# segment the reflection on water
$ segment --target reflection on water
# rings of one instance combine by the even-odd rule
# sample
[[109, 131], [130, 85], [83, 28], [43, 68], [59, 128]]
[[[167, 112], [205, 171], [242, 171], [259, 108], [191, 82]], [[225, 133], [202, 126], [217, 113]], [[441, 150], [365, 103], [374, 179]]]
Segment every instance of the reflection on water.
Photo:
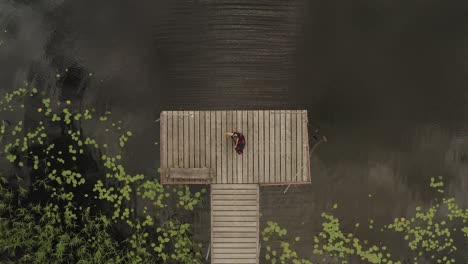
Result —
[[[388, 2], [362, 1], [358, 3], [340, 3], [333, 1], [316, 1], [307, 5], [300, 1], [260, 1], [255, 3], [224, 1], [176, 1], [166, 5], [156, 1], [140, 1], [137, 5], [128, 1], [87, 1], [0, 1], [0, 83], [2, 87], [19, 86], [25, 78], [39, 86], [64, 88], [63, 96], [77, 98], [100, 109], [112, 109], [115, 114], [123, 117], [138, 135], [129, 146], [130, 154], [134, 156], [129, 168], [148, 173], [156, 167], [159, 156], [157, 143], [159, 127], [155, 121], [162, 109], [308, 109], [311, 128], [319, 125], [328, 142], [315, 149], [311, 161], [312, 184], [307, 186], [293, 186], [284, 193], [286, 187], [263, 187], [261, 194], [262, 218], [277, 221], [292, 233], [301, 235], [300, 252], [308, 256], [312, 234], [320, 228], [320, 213], [335, 203], [339, 204], [337, 215], [345, 217], [344, 228], [348, 228], [371, 217], [379, 224], [411, 212], [415, 205], [429, 202], [428, 179], [442, 175], [450, 182], [446, 190], [466, 207], [468, 196], [462, 191], [468, 189], [467, 175], [468, 159], [467, 59], [465, 2]], [[197, 236], [207, 244], [209, 237], [209, 209], [199, 211], [195, 219]], [[155, 164], [142, 169], [139, 164]], [[56, 80], [56, 74], [62, 74], [63, 78]]]

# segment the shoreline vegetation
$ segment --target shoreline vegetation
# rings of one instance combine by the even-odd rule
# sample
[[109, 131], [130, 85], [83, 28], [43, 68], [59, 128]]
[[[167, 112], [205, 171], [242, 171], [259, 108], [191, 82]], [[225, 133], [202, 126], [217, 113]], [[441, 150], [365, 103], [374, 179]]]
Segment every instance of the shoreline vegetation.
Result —
[[[25, 83], [25, 88], [20, 88], [6, 93], [0, 103], [0, 162], [2, 170], [0, 176], [0, 263], [208, 263], [202, 251], [203, 246], [194, 240], [189, 219], [193, 212], [208, 202], [209, 195], [205, 188], [199, 190], [186, 185], [175, 185], [167, 186], [160, 184], [157, 171], [150, 175], [129, 173], [125, 168], [126, 153], [125, 146], [134, 134], [122, 120], [115, 120], [109, 110], [99, 114], [95, 109], [87, 109], [69, 100], [53, 99]], [[271, 220], [261, 231], [262, 246], [261, 263], [468, 263], [468, 209], [460, 208], [453, 197], [445, 198], [443, 177], [431, 178], [429, 185], [434, 194], [433, 203], [428, 207], [419, 206], [414, 209], [414, 214], [397, 218], [380, 226], [370, 218], [365, 226], [356, 223], [352, 231], [343, 230], [341, 223], [345, 220], [336, 218], [332, 212], [339, 210], [337, 203], [321, 215], [323, 220], [321, 231], [316, 234], [302, 234], [314, 237], [314, 243], [309, 246], [314, 256], [310, 259], [302, 258], [293, 247], [302, 242], [299, 236], [291, 238], [286, 229]], [[404, 260], [398, 259], [399, 251], [388, 247], [385, 242], [361, 240], [355, 231], [365, 228], [382, 233], [382, 237], [391, 237], [406, 247], [407, 256]]]

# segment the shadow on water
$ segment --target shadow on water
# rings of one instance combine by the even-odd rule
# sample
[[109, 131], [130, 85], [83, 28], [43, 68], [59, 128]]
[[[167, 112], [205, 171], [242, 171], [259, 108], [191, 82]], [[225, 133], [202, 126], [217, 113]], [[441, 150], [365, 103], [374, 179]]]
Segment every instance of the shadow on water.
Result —
[[[308, 109], [311, 128], [320, 126], [329, 143], [318, 146], [311, 157], [312, 185], [294, 186], [284, 193], [286, 186], [262, 188], [261, 199], [262, 219], [275, 220], [303, 238], [301, 253], [308, 255], [313, 232], [319, 229], [320, 213], [336, 202], [340, 205], [339, 216], [345, 217], [345, 229], [371, 216], [378, 221], [404, 215], [412, 210], [415, 204], [426, 203], [431, 199], [428, 189], [428, 178], [444, 175], [448, 182], [447, 190], [466, 206], [468, 198], [464, 192], [468, 187], [466, 176], [468, 166], [467, 85], [468, 76], [466, 40], [468, 36], [466, 3], [434, 1], [353, 2], [337, 1], [258, 1], [254, 3], [221, 1], [175, 1], [163, 4], [157, 1], [144, 1], [137, 4], [127, 1], [4, 1], [0, 3], [0, 84], [5, 87], [18, 86], [26, 79], [44, 89], [57, 86], [63, 98], [72, 98], [103, 111], [109, 109], [126, 121], [136, 135], [128, 147], [133, 158], [128, 165], [133, 170], [148, 173], [158, 167], [159, 149], [157, 144], [159, 125], [156, 121], [162, 109]], [[209, 207], [195, 215], [196, 231], [200, 240], [207, 243], [209, 239]], [[138, 164], [155, 164], [141, 169]]]

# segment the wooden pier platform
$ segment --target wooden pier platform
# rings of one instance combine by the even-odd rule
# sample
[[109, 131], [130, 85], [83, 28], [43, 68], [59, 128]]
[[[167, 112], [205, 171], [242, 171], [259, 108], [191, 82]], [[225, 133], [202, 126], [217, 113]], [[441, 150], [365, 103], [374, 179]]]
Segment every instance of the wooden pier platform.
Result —
[[259, 184], [211, 184], [211, 191], [211, 264], [241, 263], [256, 264], [259, 258]]
[[[225, 111], [163, 111], [160, 118], [161, 126], [161, 181], [165, 184], [201, 184], [220, 183], [224, 184], [255, 183], [265, 185], [310, 183], [308, 131], [307, 126], [307, 110], [227, 110]], [[238, 131], [243, 133], [246, 139], [246, 144], [243, 155], [239, 155], [235, 152], [232, 140], [226, 132]]]
[[[304, 184], [311, 182], [310, 171], [307, 110], [224, 110], [220, 111], [163, 111], [160, 118], [161, 126], [161, 184], [211, 184], [211, 261], [215, 264], [259, 263], [259, 185]], [[242, 132], [247, 140], [243, 155], [237, 155], [232, 140], [226, 133], [235, 131]]]

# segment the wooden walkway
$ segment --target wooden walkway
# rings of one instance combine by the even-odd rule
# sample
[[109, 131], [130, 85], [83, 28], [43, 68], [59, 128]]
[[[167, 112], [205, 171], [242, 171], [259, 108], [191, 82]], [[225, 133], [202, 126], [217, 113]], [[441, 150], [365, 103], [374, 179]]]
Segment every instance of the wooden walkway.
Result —
[[[255, 111], [233, 110], [231, 111], [163, 111], [160, 118], [161, 126], [161, 182], [167, 184], [173, 183], [202, 184], [212, 183], [235, 184], [241, 183], [280, 184], [310, 183], [308, 134], [307, 123], [307, 110], [263, 110]], [[243, 132], [247, 140], [243, 155], [237, 155], [231, 139], [225, 134], [232, 131]], [[192, 176], [188, 175], [186, 170], [178, 169], [205, 168], [205, 170], [193, 170]]]
[[211, 184], [211, 209], [211, 263], [215, 264], [228, 263], [232, 264], [237, 263], [247, 263], [251, 264], [258, 263], [259, 251], [259, 184]]

